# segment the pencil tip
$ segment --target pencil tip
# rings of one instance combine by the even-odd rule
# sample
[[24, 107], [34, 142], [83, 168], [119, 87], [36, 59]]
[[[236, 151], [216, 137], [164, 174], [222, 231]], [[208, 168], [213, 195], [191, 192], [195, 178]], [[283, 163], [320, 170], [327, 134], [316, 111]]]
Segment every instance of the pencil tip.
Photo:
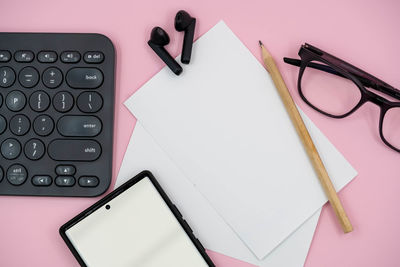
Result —
[[262, 46], [263, 44], [259, 39], [259, 45]]

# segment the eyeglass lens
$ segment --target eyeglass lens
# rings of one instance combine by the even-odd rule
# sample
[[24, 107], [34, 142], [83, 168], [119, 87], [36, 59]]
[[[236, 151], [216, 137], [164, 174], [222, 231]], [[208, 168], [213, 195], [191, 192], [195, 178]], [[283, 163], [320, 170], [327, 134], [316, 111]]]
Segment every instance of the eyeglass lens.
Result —
[[[341, 116], [346, 114], [354, 109], [360, 101], [362, 96], [362, 92], [352, 80], [309, 67], [305, 67], [300, 86], [302, 94], [313, 107], [332, 116]], [[400, 107], [391, 107], [385, 114], [382, 124], [382, 134], [384, 139], [390, 144], [397, 149], [400, 150]], [[313, 63], [323, 64], [322, 62], [312, 61]]]

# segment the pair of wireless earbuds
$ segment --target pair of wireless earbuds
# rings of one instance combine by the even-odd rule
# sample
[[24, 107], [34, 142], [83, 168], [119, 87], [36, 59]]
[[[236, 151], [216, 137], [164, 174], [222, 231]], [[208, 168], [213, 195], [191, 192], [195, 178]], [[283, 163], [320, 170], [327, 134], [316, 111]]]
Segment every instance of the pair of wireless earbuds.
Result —
[[[181, 62], [187, 65], [190, 61], [195, 29], [196, 19], [192, 17], [185, 11], [181, 10], [176, 14], [175, 21], [175, 29], [180, 32], [184, 32], [184, 38], [182, 50]], [[165, 46], [169, 44], [170, 39], [167, 33], [160, 27], [154, 27], [151, 32], [150, 41], [149, 39], [148, 44], [155, 52], [164, 62], [176, 75], [180, 75], [183, 70], [182, 68], [170, 54], [166, 51]]]

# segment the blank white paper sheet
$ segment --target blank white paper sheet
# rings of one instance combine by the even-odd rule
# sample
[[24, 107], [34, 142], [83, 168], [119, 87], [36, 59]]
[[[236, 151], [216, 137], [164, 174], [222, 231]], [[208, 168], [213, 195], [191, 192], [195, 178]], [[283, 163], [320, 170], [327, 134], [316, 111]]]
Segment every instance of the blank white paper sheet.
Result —
[[178, 208], [196, 235], [207, 249], [262, 267], [299, 267], [303, 266], [311, 243], [318, 220], [321, 208], [283, 242], [272, 251], [268, 256], [261, 260], [256, 257], [225, 222], [222, 218], [189, 180], [182, 173], [163, 150], [159, 147], [150, 135], [138, 121], [128, 145], [116, 182], [115, 187], [119, 186], [143, 170], [150, 170], [155, 176], [171, 200]]
[[[327, 200], [307, 156], [270, 78], [265, 69], [224, 23], [220, 22], [195, 42], [191, 62], [180, 76], [176, 76], [166, 68], [162, 70], [127, 100], [126, 105], [160, 146], [216, 211], [258, 259], [262, 259], [319, 209]], [[341, 189], [357, 173], [353, 168], [309, 119], [305, 118], [311, 134], [337, 190]]]

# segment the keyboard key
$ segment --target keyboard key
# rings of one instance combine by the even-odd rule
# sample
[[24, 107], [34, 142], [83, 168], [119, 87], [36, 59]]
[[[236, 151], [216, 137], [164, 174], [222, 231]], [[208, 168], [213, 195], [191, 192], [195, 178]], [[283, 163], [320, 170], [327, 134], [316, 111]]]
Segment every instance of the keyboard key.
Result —
[[0, 116], [0, 134], [1, 134], [6, 130], [7, 126], [7, 122], [5, 118], [1, 115]]
[[14, 55], [15, 60], [18, 62], [29, 62], [33, 61], [34, 57], [34, 53], [31, 51], [17, 51]]
[[15, 81], [15, 72], [9, 67], [0, 67], [0, 87], [6, 88], [11, 86]]
[[21, 146], [19, 142], [15, 139], [11, 138], [4, 140], [1, 146], [1, 154], [2, 154], [4, 158], [11, 160], [16, 158], [20, 155], [21, 151]]
[[75, 174], [76, 170], [76, 168], [74, 166], [70, 165], [58, 165], [56, 169], [56, 174], [59, 175], [65, 175], [70, 176]]
[[15, 164], [11, 166], [10, 166], [7, 171], [7, 180], [13, 185], [17, 186], [23, 184], [26, 180], [28, 175], [26, 170], [25, 167], [19, 164]]
[[24, 67], [20, 72], [18, 78], [21, 85], [26, 88], [31, 88], [35, 86], [38, 82], [39, 80], [39, 74], [38, 72], [35, 68], [31, 67]]
[[54, 123], [52, 119], [52, 118], [47, 115], [40, 115], [34, 120], [33, 127], [35, 133], [41, 136], [46, 136], [50, 134], [53, 131], [54, 127]]
[[67, 161], [93, 161], [100, 157], [101, 152], [101, 148], [99, 143], [93, 140], [87, 140], [65, 139], [58, 139], [51, 142], [48, 147], [48, 153], [50, 157], [54, 160]]
[[55, 179], [55, 183], [57, 186], [64, 187], [70, 187], [74, 185], [75, 183], [75, 178], [72, 176], [59, 176]]
[[56, 52], [52, 51], [41, 51], [38, 55], [37, 57], [39, 62], [44, 63], [52, 63], [56, 62], [57, 58], [57, 56]]
[[72, 108], [74, 104], [74, 100], [72, 94], [68, 92], [64, 91], [60, 92], [59, 92], [54, 96], [53, 101], [53, 105], [55, 109], [59, 112], [66, 112], [72, 109]]
[[61, 54], [61, 61], [65, 63], [76, 63], [80, 61], [80, 57], [81, 57], [80, 53], [76, 51], [66, 51]]
[[24, 151], [26, 157], [32, 160], [37, 160], [43, 157], [43, 156], [45, 152], [45, 146], [42, 141], [41, 141], [37, 139], [30, 139], [25, 145]]
[[36, 186], [47, 186], [51, 185], [52, 181], [52, 178], [50, 176], [46, 175], [37, 175], [32, 177], [32, 184]]
[[63, 80], [63, 75], [61, 71], [57, 68], [53, 67], [50, 67], [43, 72], [42, 79], [44, 85], [48, 88], [49, 88], [53, 89], [59, 87]]
[[0, 183], [2, 181], [4, 176], [4, 172], [2, 168], [0, 166]]
[[47, 93], [46, 93], [43, 91], [34, 91], [36, 92], [32, 93], [29, 99], [29, 104], [32, 110], [36, 111], [37, 112], [42, 112], [46, 110], [49, 107], [50, 103], [50, 98]]
[[93, 176], [83, 176], [81, 177], [80, 177], [78, 182], [81, 187], [96, 187], [99, 183], [99, 179], [97, 177]]
[[92, 89], [97, 88], [102, 84], [103, 80], [103, 75], [101, 71], [99, 69], [95, 68], [74, 68], [70, 70], [69, 70], [66, 76], [66, 81], [69, 86], [73, 88], [82, 89]]
[[93, 116], [64, 116], [59, 119], [57, 124], [57, 128], [59, 133], [64, 136], [73, 137], [93, 137], [97, 135], [101, 132], [102, 126], [101, 122], [97, 117]]
[[10, 61], [11, 57], [11, 53], [9, 51], [5, 50], [0, 50], [0, 62], [6, 62]]
[[26, 98], [24, 94], [20, 91], [12, 91], [7, 95], [6, 100], [6, 104], [9, 110], [17, 112], [18, 111], [22, 110], [25, 106], [26, 102]]
[[79, 96], [77, 100], [77, 105], [80, 111], [87, 113], [93, 113], [98, 111], [102, 108], [103, 102], [103, 100], [101, 96], [96, 92], [84, 92], [79, 95]]
[[92, 51], [90, 52], [86, 52], [84, 55], [84, 61], [87, 63], [95, 64], [99, 64], [99, 63], [103, 62], [104, 58], [104, 54], [101, 52]]
[[25, 135], [29, 130], [30, 128], [30, 120], [25, 115], [19, 114], [20, 115], [15, 115], [10, 121], [10, 122], [9, 126], [12, 133], [19, 136]]

